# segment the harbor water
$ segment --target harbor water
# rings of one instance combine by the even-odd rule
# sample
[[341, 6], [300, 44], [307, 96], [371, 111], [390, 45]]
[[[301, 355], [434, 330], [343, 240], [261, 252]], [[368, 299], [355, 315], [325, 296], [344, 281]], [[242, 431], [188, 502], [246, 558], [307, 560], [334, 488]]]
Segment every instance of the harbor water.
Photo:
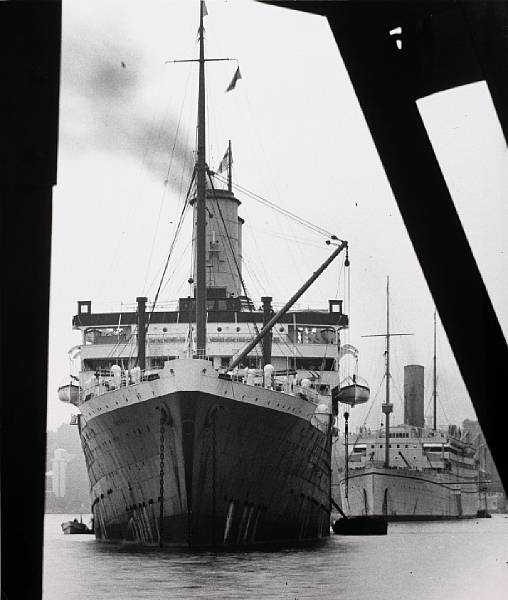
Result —
[[508, 515], [495, 515], [491, 518], [446, 522], [406, 523], [390, 523], [387, 536], [349, 537], [333, 535], [320, 547], [308, 549], [222, 553], [204, 552], [196, 553], [137, 548], [98, 542], [90, 535], [64, 535], [59, 524], [76, 516], [48, 514], [45, 519], [43, 600], [120, 600], [126, 598], [134, 600], [171, 599], [299, 599], [316, 598], [327, 600], [342, 598], [349, 600], [409, 598], [413, 600], [505, 600], [508, 588]]

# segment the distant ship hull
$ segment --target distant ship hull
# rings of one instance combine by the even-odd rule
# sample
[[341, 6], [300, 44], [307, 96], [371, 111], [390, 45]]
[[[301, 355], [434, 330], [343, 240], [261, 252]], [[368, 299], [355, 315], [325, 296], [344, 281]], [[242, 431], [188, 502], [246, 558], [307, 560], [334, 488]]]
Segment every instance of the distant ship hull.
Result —
[[317, 541], [329, 535], [330, 519], [330, 444], [329, 427], [312, 416], [315, 406], [304, 399], [257, 387], [220, 379], [205, 361], [181, 360], [160, 379], [118, 389], [89, 400], [82, 406], [80, 432], [91, 484], [92, 505], [96, 537], [101, 540], [128, 541], [151, 545], [160, 544], [193, 547], [227, 547]]
[[477, 478], [460, 476], [449, 472], [418, 471], [404, 468], [388, 469], [381, 467], [368, 467], [351, 473], [348, 480], [347, 499], [345, 479], [339, 482], [340, 494], [343, 510], [349, 515], [354, 516], [365, 515], [386, 517], [388, 521], [433, 520], [468, 518], [475, 517], [478, 509], [479, 491]]

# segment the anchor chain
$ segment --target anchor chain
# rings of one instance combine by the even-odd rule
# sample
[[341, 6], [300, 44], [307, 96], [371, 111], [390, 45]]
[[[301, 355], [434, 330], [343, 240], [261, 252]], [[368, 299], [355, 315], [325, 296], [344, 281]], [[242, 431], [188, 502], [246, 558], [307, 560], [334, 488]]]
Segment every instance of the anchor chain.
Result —
[[215, 533], [216, 521], [216, 410], [214, 410], [211, 415], [212, 419], [212, 545], [215, 546], [216, 544], [216, 537]]
[[159, 475], [160, 491], [159, 520], [159, 547], [162, 547], [163, 543], [163, 529], [164, 507], [164, 475], [165, 453], [165, 430], [166, 414], [162, 407], [161, 409], [160, 426], [160, 467]]

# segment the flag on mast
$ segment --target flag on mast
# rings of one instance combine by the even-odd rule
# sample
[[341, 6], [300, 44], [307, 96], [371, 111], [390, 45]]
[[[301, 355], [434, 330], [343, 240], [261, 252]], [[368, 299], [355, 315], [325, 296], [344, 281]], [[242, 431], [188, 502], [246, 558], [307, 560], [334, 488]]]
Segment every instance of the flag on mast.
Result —
[[228, 92], [234, 89], [238, 80], [242, 78], [239, 68], [238, 66], [237, 69], [231, 81], [226, 90], [226, 92]]
[[218, 167], [218, 168], [217, 172], [220, 173], [226, 170], [232, 161], [231, 159], [232, 159], [231, 155], [230, 148], [228, 147]]
[[202, 2], [203, 10], [203, 16], [207, 16], [208, 15], [207, 6], [206, 8], [206, 4], [203, 0]]

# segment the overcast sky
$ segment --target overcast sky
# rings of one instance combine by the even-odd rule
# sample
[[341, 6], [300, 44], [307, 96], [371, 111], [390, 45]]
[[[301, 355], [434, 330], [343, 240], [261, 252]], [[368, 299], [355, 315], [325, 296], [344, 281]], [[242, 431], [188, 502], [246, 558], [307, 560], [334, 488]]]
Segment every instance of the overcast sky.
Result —
[[[360, 349], [360, 374], [369, 381], [373, 402], [352, 412], [353, 426], [361, 423], [368, 413], [368, 425], [375, 426], [381, 422], [379, 387], [383, 373], [383, 339], [360, 336], [385, 331], [386, 277], [390, 276], [393, 330], [415, 334], [392, 343], [395, 421], [401, 421], [402, 365], [419, 363], [426, 367], [426, 406], [431, 395], [433, 303], [326, 19], [243, 0], [211, 1], [205, 19], [207, 56], [237, 59], [243, 76], [234, 92], [224, 92], [238, 64], [234, 61], [209, 63], [207, 67], [208, 163], [216, 168], [231, 138], [234, 158], [234, 178], [240, 185], [350, 242], [350, 302], [351, 328], [344, 339]], [[78, 300], [92, 300], [92, 309], [117, 309], [145, 293], [152, 301], [179, 215], [193, 161], [197, 104], [197, 65], [164, 63], [168, 60], [197, 57], [198, 2], [152, 0], [145, 4], [130, 1], [64, 0], [58, 181], [54, 195], [48, 398], [48, 429], [56, 429], [76, 409], [60, 404], [55, 391], [69, 373], [68, 349], [81, 341], [70, 325]], [[508, 159], [506, 146], [486, 86], [482, 82], [427, 98], [418, 103], [505, 334], [508, 330], [508, 202]], [[324, 239], [240, 194], [240, 214], [244, 219], [244, 272], [250, 296], [272, 295], [277, 303], [286, 301], [331, 252]], [[438, 326], [439, 420], [443, 426], [475, 415], [445, 336]], [[190, 220], [188, 216], [160, 300], [172, 300], [189, 293], [186, 281], [190, 273]], [[324, 309], [328, 299], [348, 295], [341, 257], [302, 298], [302, 304]]]

